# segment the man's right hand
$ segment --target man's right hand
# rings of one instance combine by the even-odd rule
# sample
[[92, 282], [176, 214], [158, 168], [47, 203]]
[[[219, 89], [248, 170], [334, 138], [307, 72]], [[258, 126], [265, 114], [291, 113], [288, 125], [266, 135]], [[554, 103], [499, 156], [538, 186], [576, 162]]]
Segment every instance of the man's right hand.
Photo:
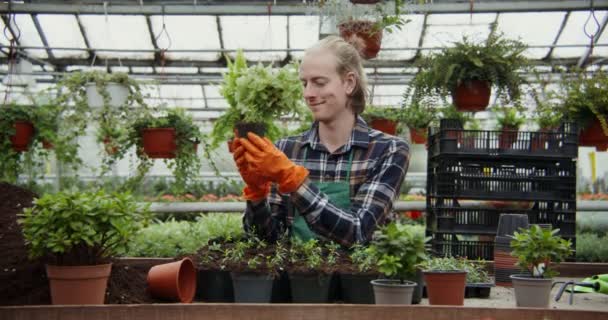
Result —
[[245, 158], [245, 149], [240, 143], [239, 139], [234, 139], [232, 145], [233, 157], [239, 172], [246, 185], [243, 191], [243, 195], [245, 199], [253, 201], [258, 201], [267, 197], [270, 192], [270, 187], [271, 183], [269, 179], [258, 174], [255, 171], [251, 170]]

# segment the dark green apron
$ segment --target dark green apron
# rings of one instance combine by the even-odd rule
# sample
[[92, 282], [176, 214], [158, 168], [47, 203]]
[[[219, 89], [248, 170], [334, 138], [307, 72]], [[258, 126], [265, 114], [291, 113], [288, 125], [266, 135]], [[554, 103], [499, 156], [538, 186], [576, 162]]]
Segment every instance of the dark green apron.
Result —
[[[339, 208], [345, 210], [349, 209], [351, 204], [350, 197], [350, 173], [352, 165], [353, 152], [352, 148], [349, 153], [349, 156], [346, 181], [332, 182], [319, 182], [314, 184], [319, 188], [319, 190], [327, 195], [330, 202]], [[300, 215], [296, 208], [294, 216], [294, 219], [291, 230], [291, 234], [292, 238], [296, 238], [305, 242], [312, 239], [316, 239], [317, 235], [310, 229], [304, 217]], [[307, 148], [304, 151], [304, 161], [303, 165], [305, 166], [307, 158]]]

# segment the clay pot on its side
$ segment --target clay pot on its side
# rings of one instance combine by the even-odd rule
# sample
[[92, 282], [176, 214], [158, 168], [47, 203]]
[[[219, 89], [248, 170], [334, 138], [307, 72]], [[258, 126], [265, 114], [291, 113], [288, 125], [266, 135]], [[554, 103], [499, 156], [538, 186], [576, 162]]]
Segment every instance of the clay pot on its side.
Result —
[[148, 273], [147, 281], [148, 285], [148, 292], [153, 296], [157, 298], [185, 303], [192, 302], [196, 289], [196, 270], [192, 262], [189, 258], [185, 258], [179, 261], [153, 266]]

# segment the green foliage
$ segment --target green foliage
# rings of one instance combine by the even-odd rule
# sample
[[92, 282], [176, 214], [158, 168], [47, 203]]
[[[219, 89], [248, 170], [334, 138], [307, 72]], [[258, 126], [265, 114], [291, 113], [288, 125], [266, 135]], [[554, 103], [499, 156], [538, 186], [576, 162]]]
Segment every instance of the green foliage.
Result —
[[438, 108], [438, 112], [439, 111], [441, 115], [438, 119], [456, 119], [458, 120], [464, 125], [473, 120], [473, 116], [469, 113], [464, 112], [460, 112], [452, 105], [448, 105], [443, 107]]
[[130, 132], [128, 145], [135, 145], [138, 149], [137, 153], [140, 160], [139, 175], [131, 183], [139, 182], [151, 165], [150, 160], [143, 151], [142, 136], [143, 129], [152, 128], [175, 128], [176, 155], [174, 159], [165, 159], [165, 163], [173, 172], [175, 180], [173, 187], [175, 193], [183, 193], [189, 180], [198, 176], [201, 164], [196, 152], [196, 144], [200, 143], [201, 134], [198, 126], [194, 124], [193, 118], [180, 108], [171, 108], [165, 110], [165, 115], [161, 117], [155, 117], [148, 113], [144, 113], [136, 119]]
[[374, 252], [370, 248], [359, 244], [356, 244], [351, 247], [351, 251], [349, 257], [352, 263], [357, 266], [357, 268], [361, 273], [372, 272], [377, 270], [377, 257], [370, 253]]
[[402, 120], [409, 128], [414, 129], [421, 129], [428, 128], [431, 124], [433, 122], [437, 120], [437, 113], [431, 105], [415, 102], [408, 105], [403, 105], [400, 111]]
[[418, 265], [423, 271], [466, 271], [460, 259], [453, 257], [435, 257], [428, 259]]
[[[373, 22], [371, 30], [362, 30], [368, 32], [372, 35], [380, 31], [385, 30], [390, 33], [396, 30], [400, 30], [406, 24], [412, 20], [404, 19], [401, 14], [402, 12], [403, 0], [396, 0], [391, 3], [390, 1], [381, 1], [373, 6], [367, 5], [357, 5], [353, 4], [348, 0], [330, 0], [326, 1], [320, 1], [320, 15], [323, 20], [334, 17], [338, 25], [354, 21], [366, 20]], [[390, 5], [394, 3], [394, 6]]]
[[595, 233], [587, 232], [582, 232], [577, 234], [576, 245], [576, 260], [584, 262], [608, 262], [608, 233], [602, 236]]
[[495, 107], [491, 109], [496, 115], [496, 119], [498, 123], [498, 130], [509, 129], [519, 129], [519, 127], [525, 123], [525, 119], [518, 109], [514, 107]]
[[395, 121], [399, 121], [401, 115], [397, 108], [389, 107], [383, 107], [368, 105], [365, 109], [361, 116], [368, 122], [374, 119], [385, 119]]
[[510, 244], [513, 249], [511, 255], [518, 258], [518, 266], [523, 269], [528, 271], [535, 277], [541, 277], [550, 278], [558, 273], [552, 269], [551, 263], [560, 263], [573, 252], [570, 240], [561, 239], [558, 235], [559, 229], [550, 230], [548, 229], [543, 229], [537, 225], [532, 225], [530, 228], [517, 230], [512, 237]]
[[158, 221], [139, 231], [129, 244], [128, 249], [124, 256], [149, 257], [176, 257], [182, 255], [194, 254], [211, 240], [215, 240], [224, 242], [228, 242], [234, 239], [239, 239], [243, 235], [242, 216], [228, 213], [212, 213], [205, 215], [201, 215], [194, 221], [176, 221], [174, 218], [164, 222]]
[[395, 222], [393, 222], [375, 231], [373, 238], [369, 247], [369, 254], [374, 256], [377, 261], [379, 271], [388, 277], [403, 280], [414, 275], [416, 270], [416, 266], [427, 258], [425, 243], [431, 238], [425, 238], [422, 226], [405, 225]]
[[105, 262], [108, 258], [121, 254], [125, 251], [130, 240], [147, 222], [149, 215], [147, 207], [141, 207], [129, 193], [119, 193], [107, 194], [103, 191], [89, 192], [77, 192], [73, 191], [54, 194], [48, 194], [34, 201], [34, 207], [26, 208], [19, 222], [22, 226], [24, 237], [32, 258], [43, 257], [53, 258], [59, 265], [93, 265]]
[[220, 118], [215, 121], [210, 137], [210, 148], [214, 149], [232, 137], [234, 128], [237, 123], [261, 123], [267, 126], [267, 136], [271, 139], [275, 139], [281, 131], [273, 122], [280, 117], [290, 115], [297, 119], [302, 117], [303, 111], [302, 87], [299, 77], [297, 64], [289, 64], [279, 69], [259, 64], [248, 68], [244, 54], [239, 49], [233, 63], [227, 56], [228, 72], [224, 74], [224, 78], [219, 91], [228, 103], [229, 107]]
[[14, 104], [0, 106], [0, 181], [6, 181], [12, 183], [16, 183], [19, 176], [26, 169], [28, 160], [30, 163], [34, 159], [33, 138], [27, 152], [18, 152], [14, 150], [10, 137], [16, 134], [16, 130], [14, 126], [15, 122], [19, 121], [35, 123], [36, 117], [34, 107]]
[[453, 46], [444, 48], [440, 52], [421, 59], [419, 66], [421, 70], [413, 81], [416, 97], [437, 94], [443, 97], [448, 96], [461, 83], [471, 80], [489, 81], [498, 91], [498, 96], [506, 101], [518, 101], [520, 97], [520, 86], [524, 81], [518, 70], [526, 66], [528, 62], [522, 52], [527, 48], [522, 42], [504, 38], [502, 34], [492, 33], [484, 44], [474, 43], [465, 37]]
[[336, 268], [339, 256], [339, 245], [331, 242], [325, 243], [316, 239], [312, 239], [305, 242], [295, 239], [297, 240], [292, 241], [287, 253], [287, 260], [291, 267], [300, 267], [304, 266], [308, 271], [316, 273], [321, 272], [325, 272]]
[[605, 135], [608, 136], [608, 125], [607, 121], [608, 113], [608, 95], [605, 93], [608, 92], [608, 76], [605, 71], [598, 70], [589, 75], [580, 72], [573, 78], [566, 77], [562, 83], [562, 89], [565, 93], [564, 100], [560, 110], [568, 120], [576, 121], [582, 129], [586, 127], [595, 119], [599, 119]]
[[577, 232], [588, 233], [594, 233], [600, 236], [608, 234], [608, 214], [605, 212], [586, 212], [577, 215], [576, 220], [576, 224]]

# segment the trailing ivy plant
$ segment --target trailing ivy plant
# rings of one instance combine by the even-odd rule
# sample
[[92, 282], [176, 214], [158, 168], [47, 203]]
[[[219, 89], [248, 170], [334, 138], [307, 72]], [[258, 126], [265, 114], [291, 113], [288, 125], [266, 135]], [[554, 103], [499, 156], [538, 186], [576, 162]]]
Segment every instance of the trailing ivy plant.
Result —
[[70, 191], [53, 194], [47, 194], [35, 200], [33, 207], [25, 209], [19, 220], [31, 258], [45, 258], [51, 263], [62, 265], [93, 265], [105, 263], [112, 257], [124, 253], [130, 240], [149, 220], [150, 214], [147, 207], [142, 207], [129, 193], [115, 193], [109, 194], [101, 190], [92, 192], [84, 192]]
[[143, 177], [147, 172], [151, 166], [151, 161], [143, 151], [142, 134], [143, 130], [149, 128], [174, 128], [175, 132], [176, 154], [174, 159], [163, 159], [168, 167], [172, 170], [175, 181], [173, 185], [173, 190], [175, 194], [182, 194], [186, 188], [189, 181], [194, 178], [198, 177], [201, 166], [196, 150], [196, 145], [201, 142], [201, 135], [199, 127], [195, 124], [193, 118], [180, 108], [169, 108], [164, 110], [162, 116], [155, 116], [150, 113], [141, 113], [134, 122], [130, 131], [126, 145], [135, 145], [137, 149], [137, 155], [141, 161], [138, 167], [138, 175], [129, 181], [129, 184], [135, 186]]
[[521, 229], [513, 234], [510, 244], [512, 249], [511, 255], [518, 258], [518, 265], [521, 269], [526, 270], [534, 277], [546, 278], [550, 278], [558, 274], [553, 268], [553, 264], [560, 262], [573, 253], [571, 241], [558, 237], [559, 229], [544, 229], [537, 225], [533, 225], [526, 229]]
[[560, 110], [566, 119], [577, 122], [581, 128], [586, 128], [593, 120], [597, 119], [601, 125], [605, 136], [608, 136], [608, 95], [605, 93], [608, 92], [608, 75], [605, 71], [597, 70], [590, 75], [579, 71], [574, 77], [563, 76], [562, 89], [565, 93]]
[[521, 94], [520, 87], [525, 81], [518, 71], [527, 66], [528, 61], [523, 54], [527, 47], [520, 41], [505, 38], [502, 33], [492, 32], [486, 41], [482, 43], [476, 43], [465, 37], [452, 46], [444, 48], [439, 52], [423, 58], [419, 63], [420, 71], [413, 80], [414, 92], [417, 98], [436, 94], [444, 98], [450, 95], [461, 83], [471, 80], [488, 81], [493, 87], [497, 88], [497, 96], [507, 102], [518, 102]]

